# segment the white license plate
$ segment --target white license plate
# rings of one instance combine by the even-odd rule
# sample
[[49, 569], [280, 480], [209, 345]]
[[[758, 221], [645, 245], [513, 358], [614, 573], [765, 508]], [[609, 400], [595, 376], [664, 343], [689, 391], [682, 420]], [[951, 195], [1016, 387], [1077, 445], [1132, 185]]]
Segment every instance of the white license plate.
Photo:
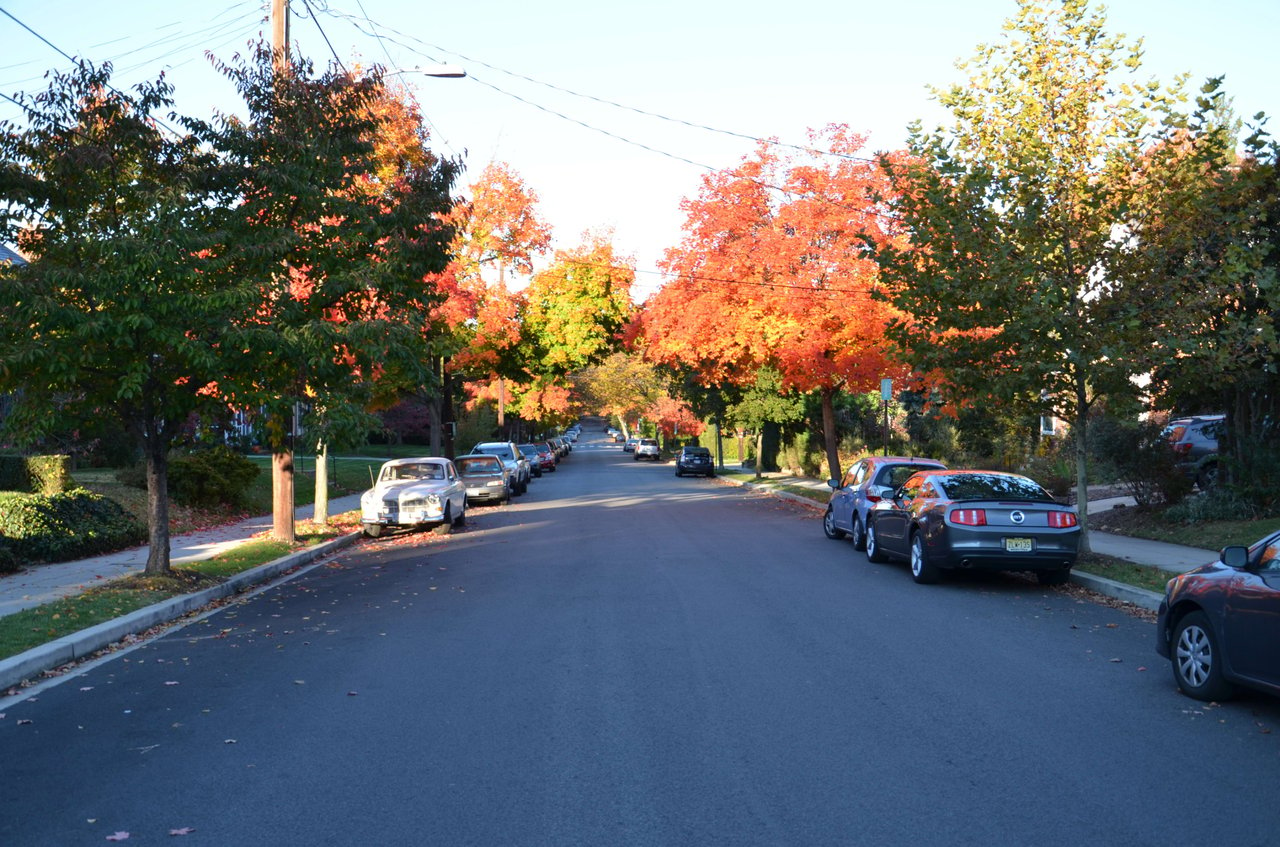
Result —
[[1006, 552], [1015, 553], [1028, 553], [1033, 552], [1034, 546], [1034, 541], [1030, 538], [1005, 538], [1004, 541]]

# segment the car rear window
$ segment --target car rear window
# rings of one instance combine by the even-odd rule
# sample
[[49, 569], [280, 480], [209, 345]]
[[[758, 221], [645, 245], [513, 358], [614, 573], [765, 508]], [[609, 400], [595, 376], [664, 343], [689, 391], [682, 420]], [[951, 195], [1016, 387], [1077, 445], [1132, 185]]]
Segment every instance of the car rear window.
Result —
[[460, 458], [454, 463], [461, 474], [482, 474], [486, 473], [495, 474], [501, 473], [502, 467], [501, 461], [494, 458], [478, 458], [470, 459]]
[[1040, 485], [1027, 478], [1011, 475], [991, 473], [967, 473], [938, 478], [940, 486], [947, 497], [953, 500], [977, 500], [981, 499], [1049, 501], [1053, 499]]
[[687, 447], [682, 449], [684, 449], [684, 453], [689, 456], [709, 456], [710, 454], [709, 448], [701, 447]]
[[876, 484], [882, 486], [887, 486], [897, 489], [911, 476], [918, 471], [941, 469], [936, 465], [908, 464], [892, 465], [885, 467], [879, 472]]

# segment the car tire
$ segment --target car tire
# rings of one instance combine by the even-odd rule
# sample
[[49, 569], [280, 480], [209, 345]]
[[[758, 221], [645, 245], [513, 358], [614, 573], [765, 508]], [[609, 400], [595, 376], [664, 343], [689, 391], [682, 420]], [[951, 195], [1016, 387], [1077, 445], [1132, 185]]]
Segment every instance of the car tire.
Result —
[[1203, 612], [1195, 611], [1189, 613], [1180, 619], [1174, 629], [1170, 645], [1171, 661], [1175, 682], [1181, 691], [1192, 698], [1204, 701], [1220, 701], [1228, 699], [1233, 695], [1235, 687], [1223, 677], [1222, 660], [1217, 637], [1208, 618]]
[[834, 521], [834, 515], [832, 507], [829, 505], [823, 517], [822, 526], [824, 533], [828, 539], [836, 540], [843, 539], [847, 534], [835, 526]]
[[882, 550], [876, 538], [874, 522], [867, 525], [866, 536], [865, 550], [868, 561], [875, 563], [882, 563], [888, 561], [888, 557]]
[[941, 574], [940, 569], [929, 561], [920, 532], [912, 534], [910, 549], [910, 566], [913, 579], [917, 584], [933, 584], [939, 581]]
[[453, 526], [453, 520], [449, 506], [447, 503], [444, 513], [442, 522], [436, 525], [432, 528], [432, 532], [436, 535], [447, 535], [451, 534]]
[[853, 546], [856, 551], [865, 551], [866, 547], [866, 532], [861, 517], [855, 513], [852, 524], [852, 530], [850, 534]]
[[453, 526], [458, 527], [462, 527], [466, 525], [466, 510], [465, 505], [457, 517], [453, 522]]
[[1055, 570], [1043, 570], [1035, 572], [1037, 580], [1040, 585], [1051, 586], [1062, 585], [1068, 582], [1070, 574], [1070, 568]]
[[378, 524], [365, 524], [363, 527], [364, 536], [371, 538], [377, 538], [383, 533], [383, 526]]
[[1209, 463], [1200, 469], [1197, 475], [1197, 484], [1201, 491], [1208, 491], [1214, 488], [1216, 484], [1218, 475], [1218, 466], [1215, 461], [1214, 463]]
[[678, 477], [683, 477], [683, 472], [678, 466], [675, 470], [675, 476]]

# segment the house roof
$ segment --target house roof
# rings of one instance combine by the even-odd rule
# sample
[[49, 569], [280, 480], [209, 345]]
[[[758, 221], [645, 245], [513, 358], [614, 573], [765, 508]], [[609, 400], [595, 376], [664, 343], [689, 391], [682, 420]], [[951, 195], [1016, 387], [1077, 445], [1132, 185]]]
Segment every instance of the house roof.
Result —
[[19, 254], [0, 242], [0, 263], [21, 264], [27, 264], [27, 261]]

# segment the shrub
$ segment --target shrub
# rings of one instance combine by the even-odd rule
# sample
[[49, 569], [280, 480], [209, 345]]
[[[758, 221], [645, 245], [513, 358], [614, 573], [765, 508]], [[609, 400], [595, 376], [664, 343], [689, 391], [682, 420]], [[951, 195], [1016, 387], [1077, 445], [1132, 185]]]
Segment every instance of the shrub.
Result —
[[9, 542], [4, 538], [0, 536], [0, 574], [16, 572], [19, 568], [19, 559], [13, 551]]
[[6, 455], [0, 457], [0, 490], [54, 494], [68, 490], [73, 486], [70, 474], [70, 456], [64, 455], [28, 456]]
[[234, 505], [243, 502], [246, 491], [259, 473], [257, 465], [224, 445], [172, 457], [169, 464], [169, 492], [174, 501], [187, 505], [202, 506]]
[[1229, 489], [1216, 488], [1210, 491], [1194, 497], [1188, 497], [1176, 505], [1172, 506], [1163, 513], [1164, 519], [1171, 523], [1192, 524], [1204, 521], [1249, 520], [1261, 517], [1260, 512], [1255, 502]]
[[1184, 499], [1191, 492], [1192, 481], [1177, 468], [1175, 456], [1159, 424], [1152, 422], [1123, 421], [1104, 417], [1094, 423], [1091, 432], [1095, 455], [1115, 468], [1120, 478], [1140, 506], [1150, 506], [1161, 502], [1173, 505]]
[[68, 492], [51, 495], [0, 493], [0, 535], [5, 536], [8, 547], [18, 559], [29, 561], [61, 561], [113, 551], [144, 542], [146, 538], [145, 529], [122, 507], [113, 501], [83, 489], [75, 489]]
[[1067, 496], [1076, 482], [1075, 467], [1073, 458], [1058, 451], [1029, 457], [1019, 472], [1033, 479], [1039, 483], [1054, 496], [1060, 498]]

